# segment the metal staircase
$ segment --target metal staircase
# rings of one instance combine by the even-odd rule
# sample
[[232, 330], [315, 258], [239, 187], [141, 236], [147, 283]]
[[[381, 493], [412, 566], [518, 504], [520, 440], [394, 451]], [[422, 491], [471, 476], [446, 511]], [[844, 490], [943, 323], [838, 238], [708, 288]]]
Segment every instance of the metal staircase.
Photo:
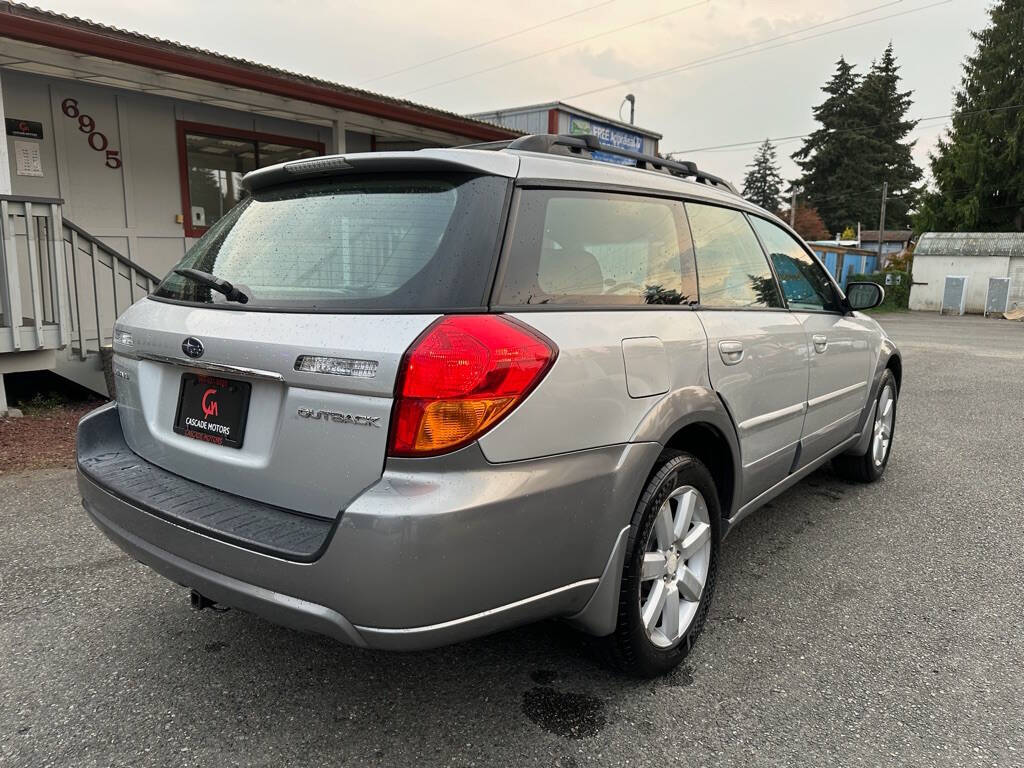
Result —
[[[62, 217], [61, 200], [0, 194], [0, 374], [20, 371], [49, 370], [103, 395], [109, 394], [101, 360], [101, 350], [112, 343], [114, 319], [130, 304], [152, 291], [161, 279]], [[0, 413], [7, 409], [0, 383]]]

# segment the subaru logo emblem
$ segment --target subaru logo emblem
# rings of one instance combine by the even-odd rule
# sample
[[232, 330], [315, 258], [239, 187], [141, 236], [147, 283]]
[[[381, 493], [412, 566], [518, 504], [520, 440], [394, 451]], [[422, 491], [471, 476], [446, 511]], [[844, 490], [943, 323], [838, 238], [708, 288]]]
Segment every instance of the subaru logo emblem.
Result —
[[204, 347], [201, 341], [194, 337], [186, 337], [182, 343], [182, 350], [186, 356], [194, 359], [202, 356], [204, 352]]

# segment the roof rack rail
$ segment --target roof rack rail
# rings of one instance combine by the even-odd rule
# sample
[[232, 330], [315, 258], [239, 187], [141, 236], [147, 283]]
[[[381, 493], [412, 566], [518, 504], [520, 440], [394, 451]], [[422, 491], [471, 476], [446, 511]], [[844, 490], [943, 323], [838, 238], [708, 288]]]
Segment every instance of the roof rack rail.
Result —
[[666, 172], [676, 176], [691, 178], [698, 182], [723, 189], [738, 196], [738, 191], [727, 181], [715, 175], [699, 170], [696, 164], [690, 161], [678, 161], [602, 144], [594, 135], [540, 134], [531, 134], [510, 140], [467, 145], [462, 148], [527, 151], [548, 154], [559, 152], [560, 147], [564, 153], [581, 155], [584, 151], [605, 153], [631, 159], [637, 163], [635, 167]]

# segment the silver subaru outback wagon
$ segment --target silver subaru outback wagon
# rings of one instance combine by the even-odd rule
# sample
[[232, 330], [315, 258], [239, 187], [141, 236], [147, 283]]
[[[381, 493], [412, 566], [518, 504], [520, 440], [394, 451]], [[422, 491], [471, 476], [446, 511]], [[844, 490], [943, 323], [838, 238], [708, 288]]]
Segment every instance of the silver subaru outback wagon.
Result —
[[399, 650], [439, 646], [545, 618], [559, 617], [600, 639], [611, 663], [635, 675], [654, 676], [674, 668], [688, 651], [705, 622], [719, 567], [721, 539], [745, 516], [831, 459], [839, 475], [862, 482], [879, 479], [889, 458], [902, 369], [900, 355], [879, 324], [858, 312], [882, 301], [879, 286], [853, 283], [845, 296], [802, 241], [774, 216], [742, 200], [726, 183], [692, 165], [619, 151], [630, 166], [593, 161], [590, 139], [540, 135], [493, 146], [340, 156], [296, 161], [246, 175], [247, 198], [209, 229], [153, 293], [116, 320], [114, 345], [116, 400], [83, 418], [78, 433], [78, 476], [84, 507], [102, 532], [133, 557], [190, 590], [195, 607], [220, 603], [357, 646]]

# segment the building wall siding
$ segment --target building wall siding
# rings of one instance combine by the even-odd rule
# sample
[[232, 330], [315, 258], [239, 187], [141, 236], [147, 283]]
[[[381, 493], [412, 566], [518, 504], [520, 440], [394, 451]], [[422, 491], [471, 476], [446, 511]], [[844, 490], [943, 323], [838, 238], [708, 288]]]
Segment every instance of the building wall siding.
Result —
[[[144, 267], [161, 275], [167, 272], [192, 242], [174, 217], [182, 213], [176, 122], [181, 120], [319, 141], [331, 147], [331, 128], [101, 86], [4, 70], [2, 79], [5, 116], [42, 122], [44, 137], [39, 143], [44, 177], [17, 176], [12, 138], [8, 136], [13, 194], [63, 198], [64, 216]], [[79, 130], [78, 120], [64, 116], [60, 104], [69, 97], [77, 100], [79, 110], [95, 119], [95, 129], [107, 137], [107, 149], [119, 151], [123, 166], [117, 170], [106, 167], [106, 153], [90, 148], [88, 134]], [[347, 131], [346, 138], [353, 150], [370, 149], [368, 136]]]
[[548, 109], [517, 112], [496, 112], [474, 115], [479, 119], [496, 123], [508, 128], [531, 134], [548, 133]]
[[[544, 108], [524, 111], [479, 113], [473, 115], [475, 118], [496, 123], [508, 128], [532, 134], [544, 134], [549, 132], [549, 108]], [[559, 108], [557, 133], [570, 133], [570, 119], [574, 114]], [[653, 137], [643, 135], [643, 153], [654, 154], [657, 150], [657, 142]], [[593, 119], [581, 115], [585, 120]], [[623, 126], [622, 130], [629, 130]]]
[[1005, 256], [974, 256], [970, 257], [929, 255], [916, 255], [913, 264], [913, 283], [911, 289], [909, 304], [910, 309], [936, 311], [940, 309], [945, 276], [968, 276], [965, 312], [970, 313], [983, 313], [989, 277], [1010, 277], [1010, 258]]

